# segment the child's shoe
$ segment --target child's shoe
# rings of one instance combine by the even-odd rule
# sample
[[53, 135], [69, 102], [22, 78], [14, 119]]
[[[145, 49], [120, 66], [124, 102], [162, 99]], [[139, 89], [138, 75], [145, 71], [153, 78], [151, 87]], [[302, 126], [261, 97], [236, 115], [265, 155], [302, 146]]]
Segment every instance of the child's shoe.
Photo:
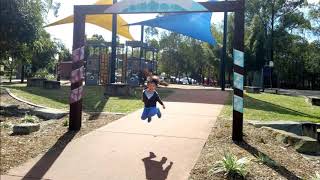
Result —
[[161, 115], [160, 109], [157, 114], [158, 118], [161, 118], [162, 114]]
[[148, 123], [150, 123], [152, 119], [151, 118], [150, 116], [148, 119]]

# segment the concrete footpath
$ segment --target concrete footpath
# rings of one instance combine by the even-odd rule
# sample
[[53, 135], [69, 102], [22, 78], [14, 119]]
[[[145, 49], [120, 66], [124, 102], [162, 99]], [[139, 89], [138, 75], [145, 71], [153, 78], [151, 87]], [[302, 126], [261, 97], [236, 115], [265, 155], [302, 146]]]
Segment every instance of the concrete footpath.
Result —
[[203, 147], [216, 119], [219, 114], [228, 95], [226, 92], [212, 90], [196, 89], [177, 89], [175, 93], [168, 97], [165, 101], [167, 109], [161, 111], [163, 116], [160, 120], [156, 116], [150, 124], [140, 120], [141, 110], [132, 113], [114, 122], [94, 131], [71, 142], [66, 146], [62, 152], [54, 152], [43, 155], [31, 160], [19, 167], [10, 170], [7, 175], [1, 176], [1, 180], [16, 180], [20, 179], [29, 180], [42, 179], [65, 180], [141, 180], [145, 179], [160, 180], [168, 179], [171, 180], [183, 180], [187, 179], [200, 154]]

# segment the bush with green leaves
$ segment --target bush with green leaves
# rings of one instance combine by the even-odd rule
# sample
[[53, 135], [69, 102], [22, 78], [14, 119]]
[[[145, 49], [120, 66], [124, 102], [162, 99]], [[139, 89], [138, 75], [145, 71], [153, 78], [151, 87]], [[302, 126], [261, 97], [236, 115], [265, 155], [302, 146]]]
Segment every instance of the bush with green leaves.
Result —
[[210, 173], [214, 174], [222, 172], [225, 172], [226, 175], [231, 176], [239, 176], [243, 178], [245, 178], [247, 174], [247, 166], [249, 162], [249, 159], [245, 157], [240, 159], [239, 159], [234, 155], [229, 153], [225, 153], [222, 161], [218, 161], [210, 170]]
[[22, 120], [23, 123], [35, 123], [39, 122], [39, 119], [35, 116], [30, 115], [26, 114]]
[[68, 119], [67, 119], [63, 121], [63, 126], [65, 127], [69, 125], [69, 123]]
[[320, 180], [320, 172], [315, 172], [315, 175], [311, 176], [310, 179], [311, 180]]
[[55, 76], [54, 75], [49, 73], [47, 69], [40, 69], [35, 73], [34, 77], [39, 78], [45, 78], [49, 80], [54, 80], [55, 78]]
[[6, 129], [12, 128], [11, 127], [12, 125], [7, 123], [1, 122], [0, 123], [0, 127]]

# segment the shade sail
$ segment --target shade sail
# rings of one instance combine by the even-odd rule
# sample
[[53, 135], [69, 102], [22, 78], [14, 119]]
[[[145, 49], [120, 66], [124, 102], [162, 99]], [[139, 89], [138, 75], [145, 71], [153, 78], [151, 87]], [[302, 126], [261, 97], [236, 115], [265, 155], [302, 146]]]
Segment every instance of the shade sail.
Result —
[[[105, 29], [112, 31], [112, 15], [110, 14], [101, 14], [97, 15], [87, 15], [86, 18], [86, 22], [92, 24], [96, 25]], [[118, 15], [117, 24], [118, 24], [117, 29], [117, 34], [122, 36], [131, 40], [133, 39], [132, 36], [129, 31], [129, 27], [127, 26], [123, 26], [127, 24], [127, 22]], [[57, 21], [46, 26], [47, 27], [65, 24], [73, 23], [74, 21], [74, 16], [72, 15]], [[105, 5], [112, 4], [113, 2], [113, 0], [100, 0], [95, 3], [97, 5]]]
[[203, 12], [208, 11], [205, 7], [198, 3], [193, 1], [194, 0], [123, 0], [115, 4], [106, 10], [105, 12], [114, 13], [148, 13], [146, 12], [154, 13], [173, 12], [190, 11]]
[[136, 23], [129, 25], [142, 25], [154, 27], [157, 27], [175, 32], [206, 42], [207, 42], [212, 45], [213, 45], [217, 44], [211, 32], [211, 21], [212, 13], [207, 12], [203, 12], [201, 13], [197, 13], [177, 14], [169, 15], [149, 20]]

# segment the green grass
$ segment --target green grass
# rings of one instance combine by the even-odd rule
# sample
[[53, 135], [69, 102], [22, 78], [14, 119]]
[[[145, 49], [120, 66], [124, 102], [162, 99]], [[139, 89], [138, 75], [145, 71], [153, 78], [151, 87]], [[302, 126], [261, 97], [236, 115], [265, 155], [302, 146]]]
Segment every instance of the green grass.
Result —
[[[246, 93], [244, 99], [244, 107], [245, 105], [244, 114], [244, 120], [258, 120], [267, 121], [278, 120], [299, 121], [303, 121], [320, 122], [320, 106], [313, 106], [306, 101], [304, 97], [299, 97], [283, 95], [269, 94], [268, 93], [254, 94]], [[222, 116], [225, 117], [230, 118], [232, 115], [231, 95], [225, 107], [222, 112]]]
[[[128, 113], [136, 110], [143, 107], [143, 104], [141, 100], [141, 90], [136, 90], [134, 95], [130, 97], [110, 97], [108, 98], [104, 97], [104, 93], [105, 89], [103, 86], [85, 86], [85, 95], [83, 101], [83, 107], [84, 111], [91, 112], [100, 112], [102, 111], [107, 112], [111, 112]], [[3, 86], [9, 88], [12, 93], [18, 97], [28, 101], [32, 103], [52, 108], [61, 109], [67, 110], [69, 108], [68, 99], [70, 92], [70, 87], [66, 86], [62, 86], [60, 90], [47, 90], [42, 88], [34, 87], [28, 87], [24, 84], [17, 84], [13, 85]], [[167, 89], [160, 89], [158, 90], [162, 97], [165, 97], [174, 91]]]

